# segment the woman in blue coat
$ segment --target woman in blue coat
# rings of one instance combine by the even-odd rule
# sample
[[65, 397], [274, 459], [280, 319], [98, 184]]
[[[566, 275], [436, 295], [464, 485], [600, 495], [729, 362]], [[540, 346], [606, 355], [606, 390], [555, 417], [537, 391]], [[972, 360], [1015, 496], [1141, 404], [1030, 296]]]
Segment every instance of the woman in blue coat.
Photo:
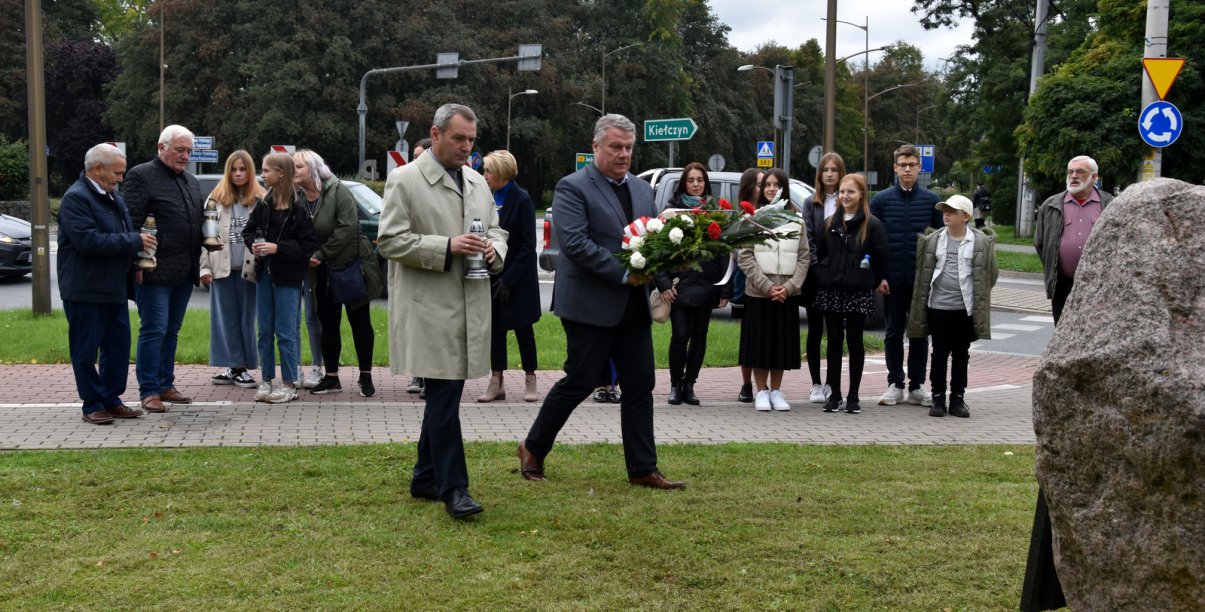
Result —
[[480, 403], [506, 399], [503, 377], [507, 362], [506, 334], [509, 329], [514, 331], [525, 376], [525, 402], [538, 401], [535, 372], [538, 366], [533, 324], [540, 319], [541, 309], [536, 262], [535, 239], [535, 206], [528, 193], [513, 182], [517, 172], [517, 161], [508, 151], [501, 150], [488, 154], [484, 160], [484, 178], [493, 192], [501, 229], [507, 230], [507, 256], [501, 273], [491, 277], [492, 302], [491, 377], [487, 391], [477, 399]]

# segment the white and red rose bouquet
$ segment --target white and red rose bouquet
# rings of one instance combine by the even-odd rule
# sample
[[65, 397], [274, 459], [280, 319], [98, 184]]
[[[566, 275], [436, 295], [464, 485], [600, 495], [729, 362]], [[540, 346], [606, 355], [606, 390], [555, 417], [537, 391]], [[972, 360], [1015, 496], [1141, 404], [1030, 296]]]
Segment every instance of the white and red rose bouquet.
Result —
[[616, 255], [634, 274], [651, 275], [667, 270], [676, 271], [689, 268], [701, 271], [701, 263], [728, 254], [737, 249], [746, 248], [772, 240], [798, 237], [799, 231], [776, 233], [772, 230], [788, 223], [801, 223], [800, 216], [784, 209], [784, 203], [776, 203], [757, 209], [750, 203], [743, 201], [736, 207], [723, 198], [704, 197], [697, 207], [686, 209], [668, 209], [656, 218], [642, 217], [634, 221], [625, 228], [621, 249]]

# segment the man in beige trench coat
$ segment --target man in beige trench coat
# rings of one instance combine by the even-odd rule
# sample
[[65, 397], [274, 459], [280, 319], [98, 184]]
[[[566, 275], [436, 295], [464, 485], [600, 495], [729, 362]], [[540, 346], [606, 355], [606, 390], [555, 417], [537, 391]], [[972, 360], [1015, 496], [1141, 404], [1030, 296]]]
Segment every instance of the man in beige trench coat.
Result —
[[[491, 273], [502, 271], [508, 233], [500, 228], [492, 194], [483, 177], [465, 164], [476, 137], [476, 116], [469, 107], [448, 103], [437, 110], [431, 130], [432, 147], [411, 163], [394, 170], [388, 177], [379, 228], [378, 248], [389, 260], [389, 336], [391, 373], [399, 376], [424, 377], [426, 386], [426, 404], [410, 491], [414, 498], [443, 501], [448, 514], [460, 520], [484, 510], [468, 493], [468, 477], [459, 417], [459, 408], [465, 379], [487, 376], [490, 369], [491, 296], [489, 279], [466, 280], [466, 255], [483, 253]], [[467, 232], [475, 217], [486, 226], [486, 240]]]

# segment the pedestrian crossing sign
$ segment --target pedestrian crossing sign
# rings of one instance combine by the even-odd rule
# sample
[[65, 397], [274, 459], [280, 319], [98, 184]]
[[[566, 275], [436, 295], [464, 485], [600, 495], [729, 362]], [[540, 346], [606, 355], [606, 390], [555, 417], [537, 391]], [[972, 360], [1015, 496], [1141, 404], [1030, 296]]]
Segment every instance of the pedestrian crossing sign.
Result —
[[756, 157], [760, 159], [763, 158], [774, 159], [774, 142], [770, 141], [759, 141], [757, 145], [757, 150]]

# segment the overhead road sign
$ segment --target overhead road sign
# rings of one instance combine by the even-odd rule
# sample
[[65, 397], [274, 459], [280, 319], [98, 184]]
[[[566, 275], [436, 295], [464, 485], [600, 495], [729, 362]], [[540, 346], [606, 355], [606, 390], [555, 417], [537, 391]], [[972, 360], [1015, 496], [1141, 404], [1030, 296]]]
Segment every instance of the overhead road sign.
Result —
[[1156, 101], [1145, 107], [1140, 115], [1138, 127], [1140, 136], [1147, 144], [1153, 147], [1160, 148], [1169, 146], [1175, 142], [1183, 131], [1183, 118], [1177, 107], [1165, 101]]
[[645, 120], [645, 142], [669, 141], [690, 140], [698, 130], [698, 126], [692, 118], [675, 118], [673, 119]]
[[1142, 62], [1145, 70], [1160, 100], [1164, 100], [1167, 93], [1174, 82], [1185, 62], [1185, 58], [1143, 58]]

